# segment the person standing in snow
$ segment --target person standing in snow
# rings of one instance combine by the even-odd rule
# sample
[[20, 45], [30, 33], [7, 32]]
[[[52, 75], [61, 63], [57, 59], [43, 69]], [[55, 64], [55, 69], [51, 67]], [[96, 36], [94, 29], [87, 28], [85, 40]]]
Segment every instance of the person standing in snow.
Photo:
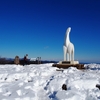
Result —
[[23, 66], [29, 64], [28, 61], [28, 55], [27, 53], [24, 57], [24, 62]]
[[17, 66], [20, 62], [19, 59], [19, 56], [16, 56], [14, 60], [14, 62]]

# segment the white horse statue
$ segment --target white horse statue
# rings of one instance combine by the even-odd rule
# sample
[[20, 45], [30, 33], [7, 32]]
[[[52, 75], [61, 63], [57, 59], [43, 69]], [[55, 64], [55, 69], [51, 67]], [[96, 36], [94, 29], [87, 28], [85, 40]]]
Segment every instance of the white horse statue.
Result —
[[64, 61], [66, 61], [66, 54], [67, 56], [67, 61], [74, 61], [74, 46], [70, 41], [69, 34], [71, 30], [71, 27], [69, 27], [66, 31], [65, 39], [63, 47], [64, 53]]

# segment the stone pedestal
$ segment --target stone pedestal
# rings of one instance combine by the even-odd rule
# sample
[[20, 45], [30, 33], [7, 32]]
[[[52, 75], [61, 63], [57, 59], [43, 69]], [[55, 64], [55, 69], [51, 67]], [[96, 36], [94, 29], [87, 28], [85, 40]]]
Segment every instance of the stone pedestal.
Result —
[[79, 64], [79, 61], [59, 61], [59, 64]]
[[79, 61], [59, 61], [59, 63], [51, 65], [54, 67], [63, 68], [65, 69], [71, 67], [76, 67], [78, 69], [85, 69], [84, 66], [84, 64], [79, 64]]

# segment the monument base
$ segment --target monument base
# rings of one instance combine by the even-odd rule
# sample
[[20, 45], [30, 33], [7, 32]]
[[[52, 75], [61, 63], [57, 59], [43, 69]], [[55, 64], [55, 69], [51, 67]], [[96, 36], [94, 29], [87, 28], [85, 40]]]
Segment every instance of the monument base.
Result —
[[79, 64], [79, 61], [59, 61], [59, 64]]
[[76, 67], [78, 69], [85, 69], [84, 66], [84, 64], [79, 64], [79, 62], [77, 61], [59, 61], [59, 63], [58, 64], [54, 64], [52, 65], [53, 67], [64, 68], [65, 69], [71, 67]]

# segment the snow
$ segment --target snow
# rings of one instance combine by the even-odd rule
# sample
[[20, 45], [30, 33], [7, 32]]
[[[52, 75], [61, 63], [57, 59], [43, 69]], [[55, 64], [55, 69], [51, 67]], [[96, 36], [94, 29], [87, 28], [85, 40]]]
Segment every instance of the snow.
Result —
[[[42, 64], [36, 65], [34, 64], [22, 66], [23, 65], [0, 65], [0, 100], [100, 100], [100, 91], [96, 86], [96, 84], [100, 84], [100, 64], [86, 64], [84, 65], [86, 69], [84, 70], [79, 70], [73, 67], [71, 67], [67, 69], [60, 69], [64, 71], [57, 71], [58, 68], [54, 67], [52, 67], [52, 63], [48, 63], [46, 64]], [[62, 85], [65, 84], [67, 85], [67, 90], [62, 90]]]
[[37, 58], [30, 58], [30, 61], [36, 61]]

